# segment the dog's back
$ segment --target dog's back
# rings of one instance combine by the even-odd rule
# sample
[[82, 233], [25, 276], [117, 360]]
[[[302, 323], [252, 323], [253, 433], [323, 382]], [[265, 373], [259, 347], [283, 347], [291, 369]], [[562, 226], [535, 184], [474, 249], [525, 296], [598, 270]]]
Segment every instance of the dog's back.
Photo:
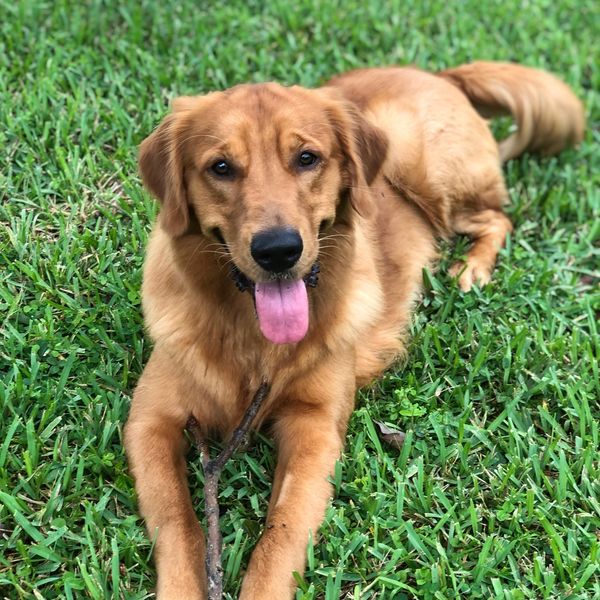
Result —
[[[467, 234], [475, 241], [466, 262], [455, 264], [450, 273], [458, 276], [462, 290], [468, 290], [475, 283], [488, 283], [497, 254], [512, 226], [502, 209], [509, 200], [500, 164], [526, 151], [553, 154], [582, 140], [584, 128], [584, 112], [580, 102], [566, 85], [551, 74], [519, 65], [503, 63], [478, 62], [433, 74], [413, 68], [362, 69], [336, 77], [328, 83], [359, 106], [368, 120], [386, 133], [389, 147], [382, 173], [399, 194], [419, 207], [440, 235]], [[511, 114], [518, 125], [517, 131], [497, 144], [484, 117]]]

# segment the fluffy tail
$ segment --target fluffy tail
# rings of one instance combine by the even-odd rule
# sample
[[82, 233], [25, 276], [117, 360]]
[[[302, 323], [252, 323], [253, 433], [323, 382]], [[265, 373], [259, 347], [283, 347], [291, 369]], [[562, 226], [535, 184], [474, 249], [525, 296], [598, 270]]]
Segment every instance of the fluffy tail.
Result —
[[503, 163], [527, 151], [550, 155], [558, 153], [567, 146], [579, 143], [583, 137], [585, 122], [583, 105], [566, 84], [547, 72], [510, 63], [481, 61], [440, 72], [439, 75], [455, 85], [465, 94], [478, 112], [485, 118], [503, 115], [512, 115], [519, 129], [498, 144]]

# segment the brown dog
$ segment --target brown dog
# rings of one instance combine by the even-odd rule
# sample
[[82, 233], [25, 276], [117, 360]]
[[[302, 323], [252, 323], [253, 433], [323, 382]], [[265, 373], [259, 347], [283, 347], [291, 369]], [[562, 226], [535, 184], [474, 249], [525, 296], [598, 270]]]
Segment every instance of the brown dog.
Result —
[[[489, 281], [498, 251], [512, 227], [502, 208], [508, 199], [500, 163], [528, 150], [551, 154], [582, 139], [584, 124], [582, 105], [565, 85], [549, 74], [517, 65], [480, 62], [433, 75], [411, 68], [366, 69], [345, 74], [314, 90], [269, 84], [245, 85], [199, 97], [178, 98], [171, 113], [140, 147], [140, 169], [145, 185], [162, 202], [158, 223], [151, 237], [144, 273], [143, 297], [146, 323], [156, 346], [136, 389], [126, 430], [126, 446], [144, 518], [155, 541], [159, 599], [204, 598], [204, 538], [187, 490], [183, 430], [192, 414], [205, 432], [229, 436], [263, 378], [271, 382], [271, 393], [261, 409], [258, 421], [269, 425], [279, 450], [266, 528], [252, 556], [242, 586], [242, 599], [284, 599], [294, 595], [293, 571], [303, 572], [309, 531], [317, 532], [332, 490], [328, 479], [340, 454], [357, 387], [375, 378], [403, 351], [402, 339], [414, 301], [419, 295], [422, 270], [436, 258], [436, 237], [467, 233], [474, 241], [465, 263], [452, 267], [463, 290]], [[513, 114], [519, 130], [497, 145], [482, 115]], [[314, 284], [317, 263], [320, 267], [319, 285]]]

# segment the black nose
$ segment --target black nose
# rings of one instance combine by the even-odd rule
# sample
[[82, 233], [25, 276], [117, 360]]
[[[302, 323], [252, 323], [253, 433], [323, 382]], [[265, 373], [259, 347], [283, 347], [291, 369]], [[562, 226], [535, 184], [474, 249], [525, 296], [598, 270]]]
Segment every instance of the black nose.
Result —
[[301, 256], [303, 249], [303, 243], [298, 231], [288, 228], [274, 228], [255, 234], [252, 239], [250, 249], [253, 258], [262, 268], [270, 272], [278, 273], [289, 269], [295, 265]]

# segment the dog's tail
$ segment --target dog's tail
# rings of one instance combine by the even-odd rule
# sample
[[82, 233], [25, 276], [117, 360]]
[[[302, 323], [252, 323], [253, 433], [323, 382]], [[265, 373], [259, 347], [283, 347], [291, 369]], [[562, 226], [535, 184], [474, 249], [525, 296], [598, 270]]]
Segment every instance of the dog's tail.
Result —
[[485, 118], [510, 114], [516, 121], [518, 130], [499, 143], [500, 156], [503, 162], [515, 157], [526, 151], [536, 152], [547, 155], [556, 154], [566, 147], [580, 142], [583, 137], [585, 122], [583, 105], [566, 84], [547, 72], [515, 64], [482, 61], [439, 72], [440, 76], [457, 86], [468, 98], [478, 112]]

